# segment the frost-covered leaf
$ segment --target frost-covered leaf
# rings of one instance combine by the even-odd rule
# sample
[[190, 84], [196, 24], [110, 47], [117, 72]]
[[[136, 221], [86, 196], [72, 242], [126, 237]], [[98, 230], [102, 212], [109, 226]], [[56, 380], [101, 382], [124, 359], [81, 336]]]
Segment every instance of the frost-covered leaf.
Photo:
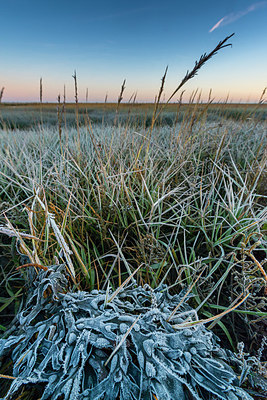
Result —
[[[234, 354], [224, 351], [218, 344], [214, 335], [203, 326], [174, 330], [171, 323], [183, 323], [188, 316], [196, 313], [184, 302], [180, 304], [184, 294], [171, 296], [165, 286], [152, 290], [147, 284], [143, 287], [129, 286], [118, 293], [110, 302], [106, 302], [106, 292], [94, 290], [90, 293], [82, 292], [72, 292], [67, 290], [67, 280], [63, 272], [63, 266], [52, 266], [46, 271], [41, 271], [31, 285], [26, 306], [18, 315], [14, 327], [0, 339], [0, 359], [11, 358], [13, 365], [13, 379], [8, 393], [3, 394], [5, 399], [19, 394], [23, 388], [40, 387], [41, 400], [56, 400], [60, 398], [67, 400], [128, 400], [132, 399], [147, 400], [156, 398], [167, 400], [187, 400], [193, 398], [197, 400], [209, 398], [230, 400], [251, 399], [249, 395], [239, 387], [237, 377], [227, 363], [234, 362], [238, 364], [238, 360]], [[179, 303], [179, 312], [172, 321], [168, 322], [168, 317]], [[117, 351], [112, 354], [118, 345]]]

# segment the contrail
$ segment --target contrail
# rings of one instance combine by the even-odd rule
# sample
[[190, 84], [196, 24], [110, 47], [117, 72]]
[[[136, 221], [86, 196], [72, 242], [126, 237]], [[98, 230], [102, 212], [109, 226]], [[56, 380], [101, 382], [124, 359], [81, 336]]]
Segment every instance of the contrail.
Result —
[[250, 6], [244, 10], [240, 11], [236, 13], [231, 13], [225, 16], [218, 21], [209, 31], [210, 33], [212, 32], [220, 26], [228, 25], [229, 24], [239, 19], [249, 13], [256, 10], [257, 9], [263, 7], [267, 5], [267, 1], [263, 1], [255, 3], [254, 3]]

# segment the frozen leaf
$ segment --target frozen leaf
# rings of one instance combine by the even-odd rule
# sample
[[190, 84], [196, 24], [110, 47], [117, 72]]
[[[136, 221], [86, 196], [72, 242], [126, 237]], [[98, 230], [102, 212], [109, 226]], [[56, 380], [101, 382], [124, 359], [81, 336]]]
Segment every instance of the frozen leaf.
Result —
[[[188, 306], [183, 293], [171, 297], [165, 285], [153, 290], [147, 285], [140, 287], [131, 285], [117, 293], [110, 302], [106, 302], [106, 295], [105, 291], [79, 292], [67, 291], [67, 280], [63, 273], [63, 266], [50, 266], [47, 271], [41, 271], [31, 283], [25, 308], [18, 314], [13, 328], [0, 339], [0, 360], [11, 358], [13, 365], [13, 380], [5, 398], [18, 397], [22, 390], [30, 389], [33, 384], [40, 389], [40, 400], [57, 400], [63, 396], [68, 400], [128, 400], [132, 399], [145, 400], [154, 398], [168, 400], [186, 400], [190, 399], [201, 400], [206, 398], [232, 400], [253, 400], [246, 392], [239, 387], [236, 375], [227, 363], [241, 363], [234, 354], [224, 351], [218, 344], [214, 335], [203, 326], [174, 330], [171, 323], [183, 323], [189, 315], [196, 315], [195, 311]], [[175, 320], [169, 322], [168, 317], [178, 304], [180, 309], [176, 313]], [[109, 357], [120, 342], [121, 344], [111, 358]]]

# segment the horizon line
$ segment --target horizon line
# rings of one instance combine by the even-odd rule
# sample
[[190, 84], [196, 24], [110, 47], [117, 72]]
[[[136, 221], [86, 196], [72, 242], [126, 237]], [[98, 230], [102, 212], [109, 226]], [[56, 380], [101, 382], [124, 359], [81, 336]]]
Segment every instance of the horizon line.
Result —
[[[251, 101], [245, 101], [217, 100], [215, 101], [205, 101], [197, 102], [199, 101], [185, 102], [172, 102], [166, 103], [162, 102], [158, 103], [164, 105], [177, 105], [204, 104], [227, 104], [231, 105], [236, 104], [249, 104], [262, 105], [267, 106], [267, 102]], [[76, 102], [68, 101], [59, 103], [57, 102], [49, 102], [49, 101], [41, 103], [37, 101], [3, 101], [0, 104], [0, 109], [2, 105], [3, 106], [14, 105], [37, 105], [41, 107], [43, 105], [53, 105], [57, 106], [65, 104], [77, 106]], [[118, 101], [111, 101], [107, 102], [99, 101], [94, 101], [86, 102], [80, 101], [78, 105], [91, 105], [95, 104], [102, 105], [118, 105]], [[155, 105], [155, 102], [147, 101], [140, 101], [135, 103], [129, 102], [123, 102], [119, 103], [120, 106], [141, 105], [145, 104], [150, 105]]]

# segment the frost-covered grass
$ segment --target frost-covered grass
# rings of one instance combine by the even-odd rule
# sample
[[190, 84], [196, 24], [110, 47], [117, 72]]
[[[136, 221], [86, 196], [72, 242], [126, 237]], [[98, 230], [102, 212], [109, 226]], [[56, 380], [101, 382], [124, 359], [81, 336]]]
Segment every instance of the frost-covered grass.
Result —
[[[199, 69], [224, 46], [231, 35], [221, 42], [208, 54], [202, 55], [163, 105], [161, 101], [167, 68], [152, 112], [141, 113], [134, 108], [126, 110], [121, 104], [124, 82], [115, 111], [103, 106], [104, 113], [93, 116], [93, 112], [80, 109], [78, 103], [68, 117], [65, 104], [58, 104], [57, 119], [50, 109], [41, 104], [32, 118], [20, 116], [18, 122], [10, 122], [10, 112], [3, 105], [1, 123], [0, 145], [0, 330], [5, 333], [16, 314], [23, 318], [30, 277], [52, 265], [65, 264], [71, 292], [99, 290], [114, 293], [134, 276], [139, 287], [154, 289], [166, 285], [170, 294], [184, 293], [184, 299], [190, 294], [189, 306], [198, 317], [198, 325], [203, 325], [221, 338], [223, 346], [239, 352], [238, 356], [244, 366], [240, 379], [251, 391], [251, 384], [259, 392], [264, 386], [264, 331], [262, 321], [267, 316], [266, 309], [267, 275], [265, 270], [266, 236], [266, 130], [265, 110], [262, 97], [259, 105], [249, 110], [227, 112], [223, 105], [217, 111], [210, 105], [192, 104], [185, 110], [178, 103], [175, 113], [171, 112], [171, 102], [184, 84], [196, 75]], [[245, 352], [256, 357], [250, 380], [246, 382]], [[18, 367], [4, 362], [0, 368], [0, 378], [14, 380], [9, 374]], [[185, 319], [179, 329], [192, 328], [196, 321]], [[48, 289], [37, 301], [38, 311], [41, 303], [51, 294]], [[30, 399], [35, 395], [26, 391], [20, 398]], [[28, 335], [32, 347], [36, 338]], [[33, 326], [38, 325], [38, 318], [33, 320]], [[215, 398], [223, 398], [213, 391]], [[24, 330], [22, 323], [18, 328]]]
[[[45, 266], [67, 261], [68, 270], [74, 269], [73, 281], [78, 289], [86, 290], [111, 288], [115, 290], [127, 277], [140, 266], [135, 278], [141, 286], [147, 283], [153, 288], [163, 283], [168, 285], [173, 294], [186, 287], [195, 296], [189, 301], [202, 319], [211, 318], [207, 326], [222, 338], [225, 346], [235, 350], [238, 342], [244, 341], [248, 351], [258, 356], [263, 335], [260, 322], [266, 317], [265, 306], [266, 274], [264, 270], [266, 215], [264, 191], [266, 132], [266, 124], [253, 119], [237, 121], [222, 119], [218, 122], [207, 122], [204, 117], [195, 123], [189, 116], [173, 126], [155, 126], [153, 131], [117, 120], [114, 125], [94, 124], [87, 118], [86, 126], [80, 128], [80, 146], [75, 128], [63, 128], [60, 138], [57, 128], [35, 127], [29, 130], [1, 130], [0, 135], [0, 223], [15, 232], [20, 241], [19, 250], [28, 257], [23, 260], [16, 255], [15, 238], [7, 240], [5, 234], [1, 235], [2, 266], [1, 270], [0, 327], [3, 332], [23, 303], [25, 282], [20, 272], [14, 269], [22, 264], [29, 263]], [[251, 294], [242, 305], [221, 319], [217, 315], [232, 308], [250, 292]], [[255, 348], [248, 348], [251, 337], [256, 337]], [[60, 241], [58, 230], [62, 235], [64, 242]], [[19, 233], [31, 235], [30, 239]]]

